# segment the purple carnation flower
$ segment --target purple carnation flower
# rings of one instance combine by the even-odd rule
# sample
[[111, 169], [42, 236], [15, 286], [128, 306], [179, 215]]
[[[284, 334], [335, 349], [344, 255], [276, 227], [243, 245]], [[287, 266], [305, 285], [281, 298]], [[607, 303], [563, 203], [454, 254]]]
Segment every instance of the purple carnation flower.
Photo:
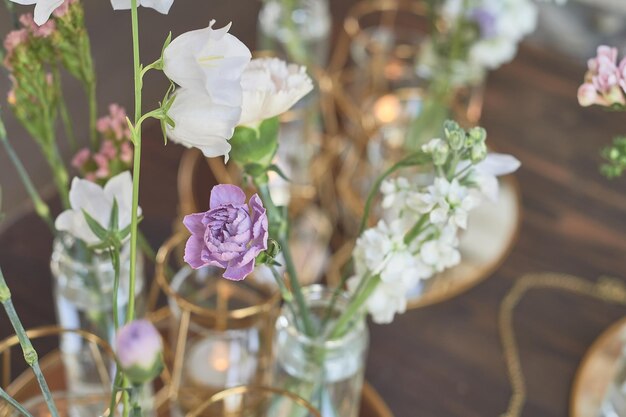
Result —
[[224, 278], [238, 281], [242, 280], [254, 270], [256, 257], [268, 247], [268, 221], [265, 209], [257, 193], [251, 197], [248, 206], [245, 194], [239, 187], [232, 185], [217, 185], [212, 189], [210, 199], [210, 208], [207, 212], [188, 215], [184, 218], [183, 223], [192, 234], [186, 244], [184, 260], [195, 270], [205, 266], [217, 266], [225, 269]]

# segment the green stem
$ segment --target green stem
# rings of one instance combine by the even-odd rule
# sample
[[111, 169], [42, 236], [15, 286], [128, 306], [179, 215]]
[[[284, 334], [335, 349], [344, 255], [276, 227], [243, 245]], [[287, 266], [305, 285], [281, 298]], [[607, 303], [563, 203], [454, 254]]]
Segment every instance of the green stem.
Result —
[[99, 146], [97, 134], [97, 116], [98, 110], [96, 92], [96, 85], [95, 80], [91, 80], [87, 82], [86, 89], [86, 93], [88, 101], [89, 113], [90, 139], [93, 151], [97, 151]]
[[59, 415], [47, 383], [39, 365], [38, 356], [30, 341], [15, 309], [11, 299], [11, 293], [0, 268], [0, 302], [3, 306], [18, 338], [26, 362], [32, 369], [36, 377], [44, 398], [52, 417], [59, 417]]
[[254, 177], [254, 181], [268, 214], [270, 225], [274, 222], [278, 222], [278, 230], [274, 232], [277, 234], [276, 239], [281, 248], [284, 257], [290, 284], [298, 309], [301, 314], [304, 327], [303, 330], [307, 336], [312, 336], [314, 332], [314, 328], [311, 319], [311, 314], [304, 298], [291, 253], [288, 240], [288, 231], [286, 226], [287, 222], [280, 210], [272, 200], [267, 181]]
[[24, 416], [27, 417], [33, 417], [31, 413], [27, 410], [18, 402], [7, 393], [0, 386], [0, 398], [7, 402], [9, 404], [16, 410]]
[[64, 128], [70, 148], [74, 152], [78, 151], [78, 147], [74, 131], [72, 122], [65, 100], [62, 89], [58, 64], [56, 65], [52, 65], [53, 83], [54, 81], [55, 88], [58, 93], [58, 102], [59, 110]]
[[405, 234], [404, 239], [404, 244], [408, 245], [421, 233], [424, 226], [429, 218], [430, 214], [431, 213], [427, 213], [422, 215], [416, 224]]
[[[109, 252], [114, 269], [114, 277], [113, 300], [113, 307], [112, 305], [113, 313], [114, 328], [116, 332], [116, 334], [119, 327], [118, 299], [120, 275], [120, 261], [119, 248], [111, 248]], [[132, 298], [132, 294], [128, 296]]]
[[348, 307], [340, 317], [331, 331], [329, 340], [334, 340], [339, 338], [344, 335], [347, 328], [352, 321], [354, 317], [361, 309], [364, 304], [369, 298], [380, 283], [381, 282], [379, 274], [371, 278], [363, 287], [363, 289], [360, 293], [356, 294], [356, 298], [353, 298]]
[[372, 186], [366, 200], [364, 208], [364, 212], [361, 220], [358, 234], [361, 235], [365, 229], [367, 225], [371, 209], [371, 206], [375, 197], [378, 193], [381, 185], [385, 179], [395, 172], [405, 167], [411, 166], [420, 165], [429, 161], [430, 157], [423, 152], [419, 151], [412, 154], [392, 166], [382, 173], [376, 180]]
[[39, 194], [22, 162], [9, 141], [4, 130], [5, 129], [0, 129], [0, 139], [10, 159], [14, 165], [22, 182], [32, 201], [36, 212], [39, 216], [48, 226], [53, 234], [56, 234], [56, 231], [49, 207], [43, 200]]
[[134, 117], [136, 126], [133, 134], [134, 152], [133, 175], [133, 191], [131, 211], [130, 267], [129, 294], [128, 310], [126, 322], [133, 321], [135, 314], [135, 298], [134, 298], [136, 282], [137, 248], [138, 234], [138, 218], [137, 214], [139, 199], [139, 188], [142, 140], [141, 135], [141, 125], [137, 126], [137, 123], [141, 117], [142, 99], [142, 89], [141, 70], [139, 46], [139, 28], [137, 4], [137, 0], [131, 0], [131, 10], [132, 28], [134, 71], [135, 113]]

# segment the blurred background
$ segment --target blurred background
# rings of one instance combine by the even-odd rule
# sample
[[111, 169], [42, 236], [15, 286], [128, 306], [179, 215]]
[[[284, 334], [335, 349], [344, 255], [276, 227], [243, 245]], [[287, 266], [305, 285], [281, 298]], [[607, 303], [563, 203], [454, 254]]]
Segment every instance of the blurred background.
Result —
[[[537, 47], [547, 49], [572, 58], [583, 66], [587, 58], [593, 55], [596, 45], [604, 42], [617, 46], [624, 45], [626, 38], [626, 0], [570, 0], [566, 7], [558, 7], [549, 3], [541, 4], [539, 29], [525, 41]], [[218, 26], [234, 21], [232, 32], [246, 43], [253, 50], [255, 46], [257, 15], [262, 3], [258, 0], [183, 0], [175, 2], [168, 16], [163, 16], [150, 9], [142, 10], [142, 58], [144, 62], [152, 62], [159, 54], [168, 29], [172, 30], [174, 36], [192, 28], [206, 27], [211, 19], [217, 19]], [[118, 103], [127, 108], [132, 108], [132, 87], [130, 28], [127, 13], [114, 13], [107, 0], [85, 1], [86, 17], [96, 61], [100, 115], [104, 114], [109, 103]], [[35, 144], [7, 111], [3, 111], [10, 137], [32, 177], [44, 196], [49, 196], [54, 192], [46, 164]], [[8, 218], [1, 226], [6, 228], [18, 217], [19, 213], [30, 208], [30, 203], [12, 165], [4, 153], [0, 151], [0, 184], [3, 190], [3, 208]], [[75, 130], [79, 139], [86, 143], [87, 119], [86, 102], [78, 84], [68, 78], [66, 96], [71, 113], [75, 114]], [[166, 80], [158, 73], [148, 78], [144, 96], [144, 105], [148, 108], [160, 99], [158, 95], [167, 87]], [[331, 0], [335, 32], [354, 0]], [[11, 25], [6, 9], [0, 8], [0, 33], [6, 33]], [[0, 77], [0, 95], [3, 105], [10, 85], [5, 72]], [[70, 157], [66, 143], [61, 140], [65, 159]]]

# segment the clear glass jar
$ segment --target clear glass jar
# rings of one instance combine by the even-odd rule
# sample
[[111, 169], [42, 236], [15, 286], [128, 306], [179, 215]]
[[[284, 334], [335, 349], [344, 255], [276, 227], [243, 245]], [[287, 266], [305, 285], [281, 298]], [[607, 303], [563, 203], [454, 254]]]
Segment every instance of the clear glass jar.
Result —
[[[288, 308], [284, 307], [276, 323], [276, 332], [273, 349], [274, 355], [273, 386], [288, 390], [304, 398], [320, 411], [322, 417], [358, 417], [365, 368], [365, 364], [369, 342], [369, 336], [365, 319], [359, 320], [345, 336], [334, 340], [317, 339], [306, 336], [294, 325], [294, 316]], [[314, 323], [321, 323], [331, 302], [333, 292], [320, 284], [303, 288], [305, 300], [312, 313]], [[329, 324], [343, 313], [348, 305], [349, 298], [343, 295], [338, 298]]]
[[598, 417], [618, 417], [626, 415], [626, 349], [623, 349], [619, 366], [613, 380], [610, 384], [606, 393], [606, 395], [602, 403], [601, 408], [598, 413]]
[[[54, 280], [54, 295], [58, 325], [65, 329], [81, 329], [95, 335], [112, 344], [115, 332], [113, 317], [113, 300], [114, 272], [110, 256], [106, 253], [94, 253], [86, 248], [84, 243], [66, 233], [55, 240], [51, 260], [51, 269]], [[92, 380], [99, 381], [99, 370], [93, 367], [93, 361], [84, 359], [91, 357], [90, 347], [77, 334], [65, 333], [61, 336], [60, 347], [66, 367], [66, 373], [70, 392], [91, 391]], [[118, 310], [120, 323], [125, 319], [129, 290], [130, 244], [125, 244], [120, 255], [120, 280], [118, 296]], [[138, 315], [141, 316], [145, 304], [143, 298], [144, 274], [142, 257], [138, 256], [136, 290], [136, 306]]]
[[331, 19], [328, 0], [265, 0], [259, 15], [259, 28], [260, 50], [270, 51], [280, 58], [305, 65], [315, 65], [324, 68], [328, 60]]

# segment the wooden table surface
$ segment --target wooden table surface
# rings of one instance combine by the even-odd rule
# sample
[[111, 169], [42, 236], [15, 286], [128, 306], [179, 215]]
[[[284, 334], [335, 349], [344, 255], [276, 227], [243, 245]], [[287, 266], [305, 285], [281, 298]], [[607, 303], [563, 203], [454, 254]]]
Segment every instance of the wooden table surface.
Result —
[[[598, 173], [598, 149], [615, 134], [626, 131], [622, 115], [595, 109], [580, 109], [574, 96], [584, 70], [583, 65], [547, 51], [524, 47], [515, 61], [492, 74], [487, 85], [483, 122], [489, 133], [489, 141], [501, 151], [515, 154], [524, 164], [517, 175], [522, 189], [523, 219], [519, 239], [507, 261], [487, 280], [457, 298], [399, 316], [391, 326], [371, 325], [371, 346], [366, 377], [388, 403], [398, 417], [497, 416], [505, 410], [511, 393], [497, 327], [497, 315], [501, 300], [517, 279], [526, 273], [552, 271], [568, 273], [593, 280], [602, 275], [626, 277], [626, 180], [608, 181]], [[531, 291], [517, 309], [514, 322], [524, 371], [528, 383], [525, 416], [567, 417], [570, 387], [579, 362], [592, 341], [613, 322], [626, 313], [624, 308], [557, 291]], [[11, 287], [18, 310], [27, 328], [55, 322], [49, 267], [51, 237], [35, 214], [27, 214], [0, 236], [0, 262]], [[153, 129], [145, 135], [154, 139], [145, 140], [141, 200], [145, 216], [142, 227], [154, 246], [158, 246], [170, 233], [177, 206], [176, 173], [182, 148], [171, 143], [165, 148]], [[0, 338], [12, 334], [7, 320], [0, 319]]]

